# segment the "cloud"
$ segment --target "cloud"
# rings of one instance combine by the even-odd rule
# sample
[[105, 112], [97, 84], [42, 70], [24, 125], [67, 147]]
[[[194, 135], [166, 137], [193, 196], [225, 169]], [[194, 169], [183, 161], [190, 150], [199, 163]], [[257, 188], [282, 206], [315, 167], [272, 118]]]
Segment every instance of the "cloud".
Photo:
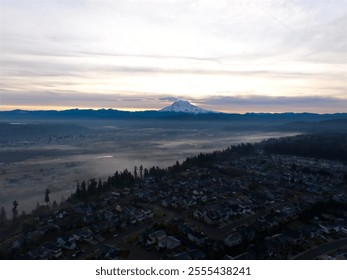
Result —
[[[272, 110], [271, 104], [282, 110], [288, 103], [299, 109], [323, 110], [320, 105], [325, 100], [310, 99], [310, 96], [323, 96], [332, 110], [342, 110], [339, 102], [332, 100], [346, 96], [347, 62], [346, 3], [340, 0], [320, 1], [236, 0], [232, 1], [94, 1], [80, 0], [72, 1], [54, 0], [40, 1], [2, 0], [2, 26], [0, 33], [2, 44], [0, 59], [2, 81], [0, 97], [0, 105], [5, 106], [30, 104], [35, 105], [66, 104], [66, 106], [103, 107], [108, 104], [124, 107], [151, 108], [160, 106], [160, 102], [172, 102], [177, 96], [201, 100], [210, 96], [226, 95], [231, 99], [221, 99], [226, 104], [220, 104], [214, 99], [210, 105], [222, 110], [234, 110], [225, 106], [233, 101], [238, 110]], [[251, 101], [255, 94], [265, 97], [255, 102]], [[296, 100], [296, 95], [306, 95], [308, 99]], [[271, 99], [271, 96], [284, 96], [289, 99]], [[245, 93], [246, 97], [240, 97], [238, 92]]]
[[177, 98], [172, 96], [166, 96], [164, 97], [159, 97], [158, 99], [161, 101], [175, 102], [176, 101], [181, 98]]
[[6, 109], [27, 108], [36, 109], [53, 108], [60, 109], [81, 107], [79, 108], [110, 108], [128, 110], [137, 110], [160, 109], [179, 99], [185, 99], [203, 108], [216, 111], [240, 113], [251, 112], [314, 112], [323, 113], [346, 112], [347, 104], [347, 99], [319, 96], [298, 96], [292, 97], [280, 96], [274, 97], [258, 95], [254, 92], [248, 92], [232, 96], [213, 96], [202, 98], [196, 98], [189, 96], [166, 96], [162, 94], [135, 92], [116, 92], [112, 95], [106, 94], [91, 93], [82, 95], [74, 91], [68, 92], [48, 92], [44, 94], [31, 92], [5, 92], [2, 96], [2, 104], [6, 104], [11, 106], [0, 106], [2, 110]]
[[280, 96], [270, 97], [272, 96], [251, 95], [247, 94], [248, 95], [222, 96], [216, 96], [200, 99], [196, 99], [195, 102], [200, 105], [210, 108], [220, 109], [224, 111], [245, 112], [252, 112], [250, 111], [259, 112], [319, 112], [323, 113], [336, 112], [346, 112], [347, 104], [347, 98], [340, 98], [317, 96], [296, 96], [292, 97]]
[[143, 110], [160, 108], [163, 103], [159, 95], [140, 92], [133, 92], [123, 91], [116, 92], [112, 95], [108, 94], [92, 93], [82, 95], [77, 91], [46, 92], [42, 93], [32, 92], [16, 92], [6, 91], [1, 94], [0, 103], [0, 110], [10, 110], [18, 108], [25, 108], [34, 110], [52, 108], [62, 110], [60, 109], [73, 108], [109, 108], [129, 110]]

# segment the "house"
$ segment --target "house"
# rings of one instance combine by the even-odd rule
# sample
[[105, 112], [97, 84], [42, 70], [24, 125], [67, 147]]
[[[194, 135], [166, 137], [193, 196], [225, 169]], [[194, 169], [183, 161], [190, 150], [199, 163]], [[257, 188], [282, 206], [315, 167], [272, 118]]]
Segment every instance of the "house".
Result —
[[100, 225], [96, 224], [92, 224], [90, 227], [92, 231], [96, 234], [100, 233], [102, 231], [102, 227]]
[[276, 245], [276, 247], [284, 247], [295, 243], [295, 240], [286, 234], [284, 233], [278, 233], [280, 234], [276, 234], [272, 236], [271, 235], [271, 239]]
[[182, 242], [173, 236], [167, 236], [166, 238], [158, 242], [158, 247], [160, 248], [164, 248], [170, 250], [171, 250], [181, 245], [182, 243]]
[[192, 206], [196, 205], [197, 203], [196, 199], [190, 198], [186, 198], [188, 199], [183, 199], [182, 202], [182, 207], [188, 209]]
[[82, 230], [83, 229], [77, 229], [73, 234], [73, 238], [77, 241], [91, 243], [93, 243], [93, 234], [90, 230], [86, 229]]
[[275, 216], [271, 215], [267, 215], [265, 218], [265, 220], [267, 224], [269, 229], [273, 228], [279, 225], [278, 219]]
[[99, 249], [98, 254], [98, 259], [111, 260], [119, 260], [121, 257], [122, 250], [119, 248], [115, 246], [105, 244]]
[[340, 226], [340, 232], [341, 232], [347, 235], [347, 227], [346, 226], [342, 226], [341, 228]]
[[210, 225], [215, 225], [222, 221], [223, 219], [222, 215], [220, 211], [207, 211], [209, 212], [205, 212], [204, 219], [205, 222]]
[[205, 213], [205, 211], [198, 209], [199, 210], [195, 210], [193, 213], [193, 217], [198, 220], [203, 220]]
[[267, 241], [262, 241], [258, 243], [250, 245], [248, 249], [250, 252], [251, 253], [259, 259], [269, 259], [273, 255], [273, 251], [271, 247], [268, 243]]
[[178, 225], [178, 231], [183, 234], [187, 236], [189, 233], [193, 233], [194, 231], [194, 229], [189, 225], [185, 223], [182, 223]]
[[331, 233], [330, 232], [330, 230], [328, 226], [321, 224], [319, 224], [319, 226], [322, 232], [326, 233], [327, 234]]
[[75, 209], [75, 213], [77, 214], [88, 215], [92, 215], [93, 213], [93, 209], [91, 205], [87, 204], [80, 204], [82, 205], [78, 205]]
[[44, 260], [48, 259], [49, 253], [47, 250], [41, 247], [36, 247], [28, 252], [32, 259], [37, 260]]
[[57, 259], [63, 256], [62, 251], [58, 244], [55, 242], [45, 242], [45, 243], [41, 245], [41, 248], [45, 250], [48, 254], [49, 258], [52, 258]]
[[161, 241], [163, 241], [166, 237], [167, 236], [165, 231], [163, 230], [158, 230], [148, 235], [147, 240], [147, 245], [150, 245], [158, 243]]
[[121, 206], [119, 204], [116, 206], [116, 210], [118, 213], [122, 213], [122, 211], [123, 211]]
[[161, 201], [161, 204], [163, 207], [167, 207], [177, 205], [176, 203], [178, 200], [179, 199], [175, 196], [171, 196], [166, 198]]
[[179, 253], [172, 256], [173, 259], [180, 260], [192, 260], [192, 257], [187, 253], [189, 252], [181, 252], [183, 253]]
[[86, 224], [90, 224], [94, 222], [95, 218], [93, 214], [89, 215], [84, 215], [83, 220]]
[[238, 260], [256, 260], [256, 258], [253, 254], [249, 252], [244, 252], [246, 253], [243, 253], [231, 259]]
[[304, 224], [303, 226], [302, 224], [300, 231], [302, 232], [303, 236], [306, 236], [312, 238], [316, 238], [322, 235], [322, 231], [318, 225], [314, 225]]
[[69, 213], [67, 209], [61, 209], [56, 213], [55, 217], [58, 219], [62, 219], [67, 216], [69, 215]]
[[188, 233], [188, 239], [200, 246], [203, 245], [208, 238], [203, 232], [199, 233], [200, 232], [190, 232], [192, 233]]
[[191, 259], [196, 260], [202, 260], [207, 258], [205, 257], [207, 257], [205, 253], [198, 249], [195, 249], [188, 252], [188, 253], [191, 258]]
[[115, 199], [118, 199], [120, 197], [120, 193], [118, 192], [111, 192], [109, 193], [110, 197], [111, 197]]
[[286, 217], [291, 218], [295, 216], [296, 215], [296, 211], [295, 207], [291, 207], [287, 206], [288, 207], [284, 207], [281, 211], [284, 215]]
[[103, 210], [103, 216], [106, 221], [112, 221], [113, 217], [115, 216], [113, 212], [109, 210], [105, 210], [104, 212]]
[[230, 247], [232, 247], [241, 244], [243, 240], [241, 233], [237, 232], [235, 232], [229, 235], [225, 238], [223, 240], [224, 244]]
[[139, 222], [143, 221], [146, 217], [144, 213], [141, 211], [137, 210], [134, 214], [135, 219]]
[[244, 239], [249, 241], [254, 239], [256, 235], [256, 231], [255, 228], [254, 228], [250, 226], [244, 226], [240, 229], [242, 233]]
[[63, 248], [67, 250], [75, 250], [77, 246], [76, 245], [75, 238], [72, 236], [67, 235], [63, 235], [57, 238], [57, 243]]
[[141, 211], [145, 216], [147, 218], [153, 218], [154, 216], [154, 214], [152, 210], [150, 209], [142, 209]]
[[17, 239], [12, 242], [12, 249], [15, 250], [19, 249], [23, 246], [24, 242], [24, 238], [20, 239]]

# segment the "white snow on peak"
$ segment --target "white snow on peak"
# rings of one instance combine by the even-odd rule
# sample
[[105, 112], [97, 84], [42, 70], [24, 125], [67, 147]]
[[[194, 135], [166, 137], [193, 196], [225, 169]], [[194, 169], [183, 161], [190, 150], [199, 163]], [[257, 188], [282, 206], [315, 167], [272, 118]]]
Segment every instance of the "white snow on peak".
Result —
[[177, 100], [172, 104], [160, 110], [162, 112], [179, 112], [195, 114], [206, 113], [210, 113], [213, 111], [209, 111], [198, 107], [192, 104], [185, 100]]

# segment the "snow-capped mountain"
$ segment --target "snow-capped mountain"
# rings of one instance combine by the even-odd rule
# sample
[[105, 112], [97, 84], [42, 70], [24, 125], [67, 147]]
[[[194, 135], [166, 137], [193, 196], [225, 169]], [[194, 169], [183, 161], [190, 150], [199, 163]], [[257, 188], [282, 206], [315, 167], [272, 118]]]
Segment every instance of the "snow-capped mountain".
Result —
[[209, 111], [198, 107], [194, 105], [193, 105], [187, 101], [183, 100], [177, 100], [172, 104], [160, 110], [162, 112], [179, 112], [195, 114], [207, 113], [211, 113], [213, 111]]

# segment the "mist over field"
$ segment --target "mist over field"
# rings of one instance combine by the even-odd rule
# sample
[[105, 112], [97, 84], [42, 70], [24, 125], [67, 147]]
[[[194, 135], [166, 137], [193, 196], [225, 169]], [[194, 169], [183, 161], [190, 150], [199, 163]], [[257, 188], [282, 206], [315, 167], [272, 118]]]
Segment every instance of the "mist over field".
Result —
[[126, 168], [132, 172], [135, 166], [142, 166], [148, 168], [154, 166], [167, 167], [190, 156], [203, 152], [223, 149], [233, 144], [244, 142], [256, 142], [266, 138], [297, 134], [297, 132], [276, 131], [267, 127], [260, 127], [250, 123], [241, 125], [244, 129], [240, 129], [240, 123], [236, 122], [231, 123], [204, 121], [128, 121], [80, 121], [48, 122], [43, 120], [32, 122], [18, 121], [1, 124], [0, 176], [0, 204], [10, 213], [13, 200], [19, 201], [19, 210], [29, 212], [35, 208], [37, 203], [44, 204], [44, 192], [47, 187], [51, 190], [51, 202], [66, 199], [75, 190], [77, 181], [87, 180], [92, 177], [104, 179], [114, 174], [115, 170], [122, 170]]

